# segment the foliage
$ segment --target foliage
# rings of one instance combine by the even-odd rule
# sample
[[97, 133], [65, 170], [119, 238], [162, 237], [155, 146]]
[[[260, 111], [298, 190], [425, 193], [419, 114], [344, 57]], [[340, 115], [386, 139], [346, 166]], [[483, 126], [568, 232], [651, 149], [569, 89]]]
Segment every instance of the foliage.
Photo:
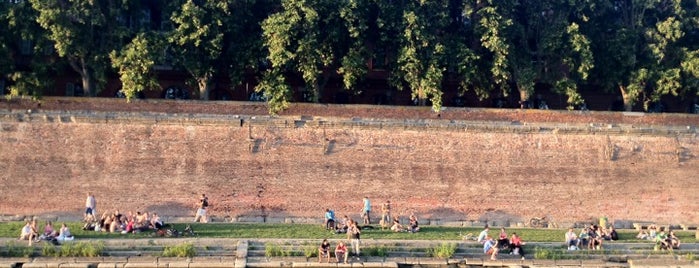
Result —
[[552, 260], [563, 259], [564, 254], [564, 250], [562, 249], [552, 249], [548, 248], [536, 247], [534, 250], [534, 258], [537, 259], [550, 259]]
[[35, 248], [32, 246], [21, 245], [12, 241], [10, 241], [6, 243], [4, 251], [0, 251], [0, 257], [33, 257], [34, 255]]
[[171, 30], [168, 40], [174, 47], [173, 51], [176, 55], [175, 61], [191, 74], [198, 87], [199, 99], [208, 100], [212, 79], [216, 71], [217, 62], [224, 51], [224, 36], [226, 32], [225, 19], [231, 15], [231, 1], [203, 1], [185, 0], [175, 11], [170, 18], [175, 25], [175, 29]]
[[165, 247], [163, 251], [163, 257], [192, 257], [196, 256], [196, 250], [193, 244], [188, 242], [189, 243], [184, 243], [176, 245], [170, 246]]
[[270, 242], [266, 243], [265, 244], [265, 256], [268, 257], [284, 257], [293, 256], [293, 254], [292, 250], [288, 248], [278, 244]]
[[389, 248], [385, 245], [372, 245], [361, 249], [362, 253], [369, 256], [381, 257], [385, 257], [388, 256]]
[[153, 67], [155, 64], [157, 55], [162, 49], [162, 45], [158, 45], [159, 40], [155, 39], [153, 34], [148, 35], [144, 33], [136, 35], [129, 44], [125, 46], [121, 52], [111, 51], [110, 58], [112, 62], [112, 66], [118, 70], [122, 84], [122, 90], [128, 102], [135, 97], [141, 92], [160, 87], [153, 71]]
[[457, 246], [455, 243], [443, 243], [439, 245], [432, 248], [428, 249], [427, 255], [432, 257], [439, 258], [449, 258], [453, 256], [455, 254]]
[[318, 248], [316, 245], [308, 243], [305, 243], [302, 247], [303, 255], [308, 258], [315, 257], [318, 255]]
[[[402, 89], [409, 90], [416, 103], [440, 110], [446, 96], [459, 95], [472, 90], [479, 99], [506, 96], [516, 91], [524, 101], [537, 91], [547, 88], [564, 97], [570, 110], [586, 102], [580, 88], [600, 89], [623, 97], [627, 111], [641, 104], [650, 112], [652, 105], [671, 95], [680, 101], [697, 97], [699, 85], [699, 6], [693, 1], [667, 0], [512, 1], [508, 0], [462, 1], [292, 0], [204, 1], [194, 0], [157, 1], [146, 4], [138, 0], [108, 1], [76, 0], [26, 0], [0, 2], [0, 32], [0, 76], [12, 96], [26, 95], [38, 98], [57, 87], [49, 77], [70, 77], [72, 70], [81, 76], [81, 85], [89, 96], [97, 96], [110, 74], [118, 73], [128, 99], [154, 86], [153, 64], [172, 67], [174, 71], [185, 71], [196, 85], [199, 98], [206, 100], [220, 79], [228, 78], [234, 88], [244, 82], [258, 83], [255, 90], [267, 96], [270, 114], [279, 113], [293, 101], [320, 102], [329, 86], [345, 88], [350, 94], [361, 95], [373, 79], [387, 79], [388, 84], [382, 88], [371, 87], [384, 93]], [[304, 99], [293, 99], [296, 91], [303, 91]], [[149, 23], [138, 23], [148, 13]]]
[[122, 45], [121, 40], [127, 33], [123, 24], [114, 22], [119, 22], [117, 12], [123, 3], [108, 1], [79, 0], [71, 1], [47, 0], [30, 0], [32, 7], [39, 13], [37, 21], [46, 31], [50, 40], [54, 42], [54, 46], [58, 55], [68, 61], [73, 70], [82, 76], [82, 85], [88, 96], [95, 96], [100, 90], [106, 79], [106, 73], [108, 69], [108, 53]]

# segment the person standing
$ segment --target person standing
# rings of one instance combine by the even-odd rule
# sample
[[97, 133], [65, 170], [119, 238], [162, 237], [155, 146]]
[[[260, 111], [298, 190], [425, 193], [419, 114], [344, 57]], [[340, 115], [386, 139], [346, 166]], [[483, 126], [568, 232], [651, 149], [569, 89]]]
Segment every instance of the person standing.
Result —
[[387, 200], [383, 205], [382, 203], [381, 210], [382, 214], [381, 216], [380, 223], [382, 223], [382, 230], [384, 227], [384, 225], [388, 225], [392, 218], [391, 217], [391, 205], [390, 200]]
[[195, 222], [199, 221], [200, 222], [207, 223], [208, 221], [207, 213], [207, 209], [209, 205], [208, 198], [205, 194], [202, 194], [197, 204], [197, 209], [194, 221]]
[[363, 200], [363, 207], [362, 211], [363, 221], [364, 225], [367, 225], [371, 223], [370, 219], [371, 203], [368, 197], [364, 197]]
[[94, 196], [91, 192], [88, 192], [85, 204], [86, 209], [85, 210], [85, 217], [84, 217], [87, 221], [88, 217], [96, 218], [96, 200]]
[[360, 236], [361, 232], [358, 226], [356, 221], [352, 221], [348, 231], [348, 234], [351, 245], [351, 247], [356, 258], [359, 258], [360, 254]]

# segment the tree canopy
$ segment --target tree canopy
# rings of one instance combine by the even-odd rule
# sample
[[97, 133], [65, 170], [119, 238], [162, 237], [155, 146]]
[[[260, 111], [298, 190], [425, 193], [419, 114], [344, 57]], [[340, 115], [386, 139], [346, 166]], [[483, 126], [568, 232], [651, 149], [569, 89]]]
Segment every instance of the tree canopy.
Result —
[[250, 79], [267, 102], [271, 113], [277, 113], [294, 101], [320, 102], [328, 91], [329, 81], [340, 81], [332, 90], [340, 89], [350, 94], [362, 94], [368, 80], [377, 70], [385, 74], [385, 90], [407, 90], [416, 105], [429, 105], [437, 112], [445, 104], [444, 95], [461, 95], [471, 91], [481, 100], [514, 94], [525, 107], [542, 88], [565, 99], [569, 110], [581, 107], [586, 103], [581, 87], [618, 95], [626, 111], [642, 105], [645, 111], [662, 111], [663, 98], [694, 99], [699, 95], [699, 8], [696, 1], [674, 0], [543, 0], [539, 1], [509, 0], [341, 0], [179, 0], [175, 1], [109, 0], [8, 0], [0, 2], [0, 22], [8, 26], [0, 29], [0, 71], [3, 84], [14, 95], [31, 95], [37, 97], [50, 92], [50, 78], [72, 71], [80, 76], [86, 95], [95, 96], [103, 89], [108, 77], [117, 77], [126, 96], [132, 98], [141, 92], [158, 88], [156, 66], [165, 66], [186, 73], [197, 97], [206, 101], [221, 78], [228, 79], [231, 89]]

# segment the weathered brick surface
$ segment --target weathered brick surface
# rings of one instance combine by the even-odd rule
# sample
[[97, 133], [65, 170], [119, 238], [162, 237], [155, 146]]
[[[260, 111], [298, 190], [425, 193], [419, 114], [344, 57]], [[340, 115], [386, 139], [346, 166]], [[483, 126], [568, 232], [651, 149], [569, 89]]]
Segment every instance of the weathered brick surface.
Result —
[[[645, 220], [672, 223], [699, 222], [699, 210], [697, 177], [699, 144], [696, 135], [606, 135], [598, 133], [564, 134], [553, 132], [458, 131], [435, 128], [327, 128], [310, 122], [299, 128], [293, 123], [274, 126], [231, 120], [230, 124], [210, 123], [186, 119], [198, 117], [187, 115], [176, 123], [153, 120], [152, 116], [134, 116], [132, 120], [77, 119], [51, 113], [48, 103], [40, 106], [48, 115], [36, 111], [29, 117], [4, 117], [0, 122], [0, 214], [81, 214], [86, 191], [94, 192], [98, 200], [98, 212], [109, 210], [155, 211], [170, 216], [193, 214], [193, 205], [200, 192], [208, 193], [213, 204], [213, 213], [220, 216], [265, 215], [276, 217], [321, 217], [326, 206], [357, 218], [363, 196], [369, 196], [376, 206], [389, 198], [397, 214], [404, 215], [414, 211], [423, 218], [523, 221], [532, 216], [550, 215], [558, 221], [572, 222], [606, 215], [612, 220]], [[664, 121], [652, 116], [635, 116], [630, 119], [607, 112], [608, 117], [622, 118], [611, 123], [630, 123], [622, 120], [648, 120], [647, 125]], [[675, 121], [665, 118], [667, 125], [697, 124], [697, 117], [679, 115]], [[528, 122], [526, 118], [511, 118], [517, 111], [495, 111], [496, 120]], [[323, 112], [320, 105], [317, 114], [309, 108], [298, 114], [306, 115], [341, 116], [338, 108]], [[557, 123], [557, 113], [519, 111], [537, 115], [538, 120]], [[412, 108], [396, 108], [386, 117], [411, 118]], [[608, 123], [591, 115], [569, 121], [581, 123]], [[348, 107], [344, 117], [356, 117], [355, 108]], [[225, 104], [225, 109], [234, 110], [235, 105]], [[176, 110], [181, 116], [187, 110]], [[574, 113], [560, 113], [564, 117]]]

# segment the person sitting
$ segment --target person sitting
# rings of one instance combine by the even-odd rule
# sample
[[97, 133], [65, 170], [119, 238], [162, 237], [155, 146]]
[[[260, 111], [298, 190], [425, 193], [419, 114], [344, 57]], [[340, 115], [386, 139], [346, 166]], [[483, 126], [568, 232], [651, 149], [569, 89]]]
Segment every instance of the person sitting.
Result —
[[521, 256], [523, 260], [525, 259], [524, 255], [525, 255], [524, 251], [522, 247], [525, 243], [521, 240], [521, 238], [517, 233], [513, 233], [510, 240], [509, 241], [509, 246], [510, 254], [519, 255]]
[[410, 215], [409, 220], [409, 227], [408, 231], [412, 233], [418, 232], [420, 230], [417, 218], [414, 213]]
[[666, 239], [670, 248], [675, 249], [679, 249], [680, 244], [680, 240], [679, 239], [675, 234], [675, 232], [671, 230], [668, 235]]
[[75, 239], [74, 238], [69, 229], [65, 223], [62, 223], [60, 230], [59, 228], [59, 233], [57, 237], [55, 238], [58, 239], [60, 241], [71, 240]]
[[51, 238], [56, 236], [57, 234], [57, 233], [54, 229], [52, 222], [49, 220], [48, 222], [47, 220], [45, 227], [44, 226], [44, 231], [41, 237], [44, 238]]
[[324, 239], [319, 247], [318, 260], [319, 263], [321, 263], [323, 257], [326, 257], [328, 264], [330, 261], [330, 255], [329, 251], [330, 245], [327, 239]]
[[577, 236], [573, 229], [574, 228], [569, 228], [565, 235], [566, 246], [568, 250], [576, 250], [578, 249], [580, 245], [580, 241]]
[[335, 229], [335, 218], [334, 211], [328, 208], [327, 208], [325, 212], [324, 219], [324, 224], [323, 222], [324, 227], [328, 230], [333, 229]]
[[650, 236], [649, 235], [645, 230], [641, 229], [637, 235], [636, 238], [639, 239], [644, 240], [648, 240]]
[[498, 250], [497, 243], [493, 238], [488, 235], [483, 240], [483, 251], [485, 254], [490, 256], [490, 260], [494, 260], [498, 259], [496, 257], [498, 253]]
[[500, 247], [500, 249], [504, 249], [506, 248], [510, 245], [510, 241], [508, 239], [508, 235], [504, 227], [501, 227], [497, 242]]
[[343, 260], [346, 265], [348, 263], [348, 259], [347, 248], [343, 241], [339, 242], [335, 249], [335, 256], [337, 263], [340, 263], [342, 259]]
[[581, 231], [578, 237], [579, 239], [579, 246], [577, 247], [589, 247], [590, 240], [589, 233], [589, 227], [584, 227]]
[[490, 227], [486, 226], [483, 231], [481, 231], [477, 239], [477, 241], [481, 243], [485, 243], [485, 239], [490, 236], [489, 235], [488, 232], [489, 232], [489, 228]]
[[134, 217], [128, 217], [127, 219], [127, 223], [124, 229], [125, 230], [121, 232], [125, 234], [127, 233], [131, 233], [135, 231], [134, 230], [135, 222]]
[[150, 221], [150, 225], [152, 229], [158, 230], [164, 227], [164, 223], [163, 222], [157, 213], [153, 213], [153, 215]]
[[605, 237], [606, 241], [607, 240], [615, 241], [619, 239], [618, 234], [616, 230], [613, 226], [611, 226], [608, 233]]
[[335, 233], [337, 234], [346, 233], [349, 227], [350, 218], [346, 215], [344, 215], [342, 219], [339, 223], [336, 223], [335, 229]]
[[648, 239], [650, 240], [654, 240], [657, 235], [658, 227], [654, 224], [652, 224], [648, 226]]
[[405, 231], [403, 226], [400, 223], [400, 221], [398, 217], [394, 217], [393, 220], [393, 224], [390, 229], [395, 232], [401, 232]]
[[593, 249], [593, 250], [597, 249], [597, 250], [601, 249], [603, 239], [601, 233], [600, 228], [594, 225], [590, 228], [589, 233], [588, 232], [589, 238], [588, 249]]
[[18, 241], [19, 240], [31, 240], [32, 238], [31, 224], [30, 221], [26, 221], [24, 226], [22, 227]]
[[666, 234], [662, 231], [660, 233], [656, 235], [654, 239], [655, 243], [654, 250], [661, 250], [672, 249], [671, 245], [667, 238]]

